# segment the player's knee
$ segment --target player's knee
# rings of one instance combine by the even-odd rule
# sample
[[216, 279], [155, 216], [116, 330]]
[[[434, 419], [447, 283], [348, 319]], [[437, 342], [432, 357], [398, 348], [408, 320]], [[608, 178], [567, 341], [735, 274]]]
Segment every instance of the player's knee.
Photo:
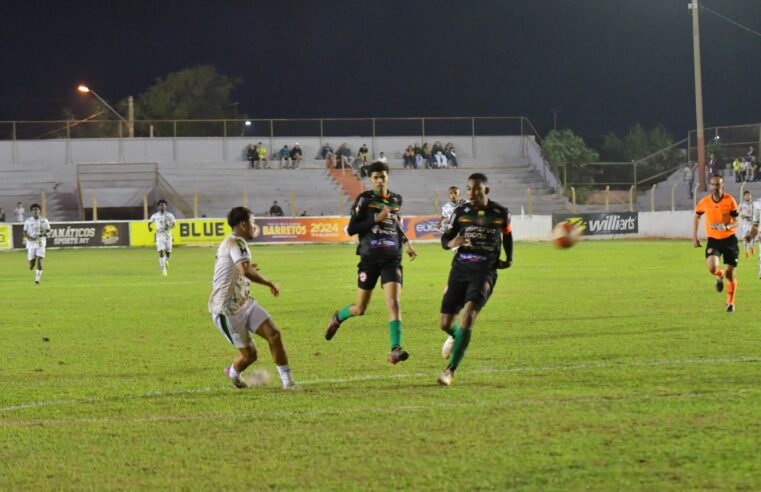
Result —
[[400, 301], [397, 299], [388, 299], [386, 303], [389, 310], [393, 312], [399, 312], [400, 308]]
[[249, 351], [244, 355], [245, 362], [248, 364], [254, 363], [257, 360], [258, 356], [256, 349], [254, 347], [250, 347]]

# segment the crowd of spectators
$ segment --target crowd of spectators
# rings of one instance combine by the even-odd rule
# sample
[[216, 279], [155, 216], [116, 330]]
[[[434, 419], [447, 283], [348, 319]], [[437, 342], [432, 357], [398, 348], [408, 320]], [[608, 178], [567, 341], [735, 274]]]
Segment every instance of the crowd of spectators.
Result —
[[443, 146], [438, 140], [431, 146], [427, 143], [423, 143], [422, 148], [418, 142], [408, 146], [403, 153], [403, 168], [418, 169], [422, 167], [429, 169], [458, 168], [457, 156], [454, 145], [450, 142]]
[[[284, 169], [298, 169], [303, 160], [302, 149], [297, 141], [291, 149], [286, 145], [272, 155], [273, 159], [279, 160], [279, 168]], [[250, 169], [270, 169], [270, 160], [268, 154], [268, 149], [260, 142], [255, 145], [251, 143], [246, 149], [246, 157], [250, 164]]]
[[751, 182], [761, 180], [761, 168], [755, 154], [754, 148], [751, 146], [745, 156], [735, 158], [732, 163], [732, 167], [736, 182]]

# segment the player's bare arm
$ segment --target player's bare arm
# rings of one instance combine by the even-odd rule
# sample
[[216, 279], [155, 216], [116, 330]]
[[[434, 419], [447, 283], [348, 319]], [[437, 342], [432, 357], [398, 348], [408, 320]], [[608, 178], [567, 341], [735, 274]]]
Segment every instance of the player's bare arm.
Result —
[[272, 294], [277, 297], [280, 292], [278, 286], [273, 282], [261, 275], [258, 271], [255, 264], [253, 264], [247, 261], [244, 261], [238, 264], [238, 269], [240, 274], [243, 275], [253, 282], [262, 285], [269, 287]]
[[694, 218], [693, 227], [693, 246], [697, 248], [701, 247], [701, 244], [698, 237], [698, 232], [699, 224], [701, 217], [701, 216], [696, 214]]

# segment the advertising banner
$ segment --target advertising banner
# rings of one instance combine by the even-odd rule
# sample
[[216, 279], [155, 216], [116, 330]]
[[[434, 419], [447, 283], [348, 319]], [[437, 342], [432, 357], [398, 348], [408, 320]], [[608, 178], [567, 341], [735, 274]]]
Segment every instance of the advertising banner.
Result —
[[[47, 241], [47, 247], [95, 247], [130, 246], [129, 227], [127, 222], [105, 222], [80, 222], [50, 223], [51, 229]], [[23, 239], [23, 224], [13, 224], [13, 244], [16, 249], [21, 249], [25, 247]]]
[[405, 234], [410, 240], [438, 240], [441, 236], [441, 232], [438, 228], [440, 217], [436, 216], [413, 216], [411, 217], [404, 217], [402, 223]]
[[310, 243], [341, 242], [350, 242], [354, 240], [346, 231], [350, 220], [346, 217], [311, 217], [283, 218], [268, 217], [256, 219], [257, 228], [252, 242], [259, 243], [298, 242]]
[[0, 250], [7, 249], [11, 249], [13, 246], [12, 238], [13, 240], [12, 230], [12, 226], [9, 224], [0, 224]]
[[583, 235], [589, 236], [602, 235], [638, 234], [638, 213], [626, 212], [624, 213], [608, 213], [586, 214], [552, 214], [552, 227], [561, 222], [569, 221], [577, 225], [581, 230]]
[[[173, 245], [216, 245], [231, 233], [231, 229], [227, 224], [226, 219], [178, 219], [175, 227], [172, 231]], [[149, 231], [147, 221], [130, 222], [130, 237], [132, 246], [155, 246], [155, 225], [153, 231]]]

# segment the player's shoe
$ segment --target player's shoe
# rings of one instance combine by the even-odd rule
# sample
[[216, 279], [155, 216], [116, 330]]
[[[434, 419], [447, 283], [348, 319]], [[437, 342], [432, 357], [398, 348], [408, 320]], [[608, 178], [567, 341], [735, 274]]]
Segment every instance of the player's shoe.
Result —
[[329, 324], [326, 330], [325, 337], [326, 340], [331, 340], [335, 335], [341, 324], [341, 322], [338, 318], [338, 310], [333, 315]]
[[449, 335], [446, 339], [443, 345], [441, 350], [441, 354], [444, 359], [448, 359], [452, 352], [454, 345], [455, 340], [453, 336]]
[[749, 252], [747, 251], [745, 251], [745, 257], [746, 259], [749, 258]]
[[303, 391], [303, 387], [302, 387], [293, 381], [292, 381], [287, 384], [283, 385], [282, 389], [284, 390], [282, 391], [297, 392], [301, 392]]
[[727, 304], [726, 311], [727, 313], [731, 313], [735, 312], [735, 305], [733, 304]]
[[405, 361], [409, 358], [409, 354], [400, 347], [394, 347], [391, 352], [389, 356], [388, 361], [392, 364], [396, 364], [399, 362]]
[[225, 374], [236, 388], [247, 388], [247, 386], [245, 382], [241, 379], [240, 374], [234, 377], [230, 376], [230, 369], [229, 367], [225, 367], [225, 371], [224, 369]]
[[38, 285], [40, 284], [40, 281], [39, 280], [35, 280], [35, 284]]
[[163, 269], [162, 272], [162, 276], [167, 276], [168, 274], [167, 270], [165, 269]]
[[437, 381], [439, 385], [445, 386], [449, 386], [452, 384], [453, 378], [453, 373], [450, 369], [446, 369], [438, 378]]
[[717, 278], [715, 286], [717, 292], [721, 293], [723, 290], [724, 289], [723, 276], [718, 278]]
[[755, 255], [755, 248], [752, 246], [751, 245], [750, 251], [751, 255]]

